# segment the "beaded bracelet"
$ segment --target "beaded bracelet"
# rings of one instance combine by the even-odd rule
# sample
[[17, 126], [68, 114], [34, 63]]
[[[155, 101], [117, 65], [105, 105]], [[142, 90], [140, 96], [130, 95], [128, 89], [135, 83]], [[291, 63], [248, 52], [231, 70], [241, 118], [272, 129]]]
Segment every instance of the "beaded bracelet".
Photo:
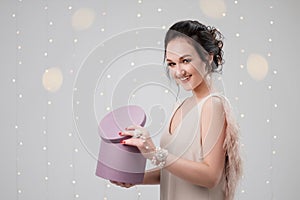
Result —
[[163, 168], [165, 166], [167, 157], [168, 155], [168, 151], [165, 149], [160, 148], [162, 147], [157, 147], [151, 161], [153, 165], [155, 165], [161, 168]]

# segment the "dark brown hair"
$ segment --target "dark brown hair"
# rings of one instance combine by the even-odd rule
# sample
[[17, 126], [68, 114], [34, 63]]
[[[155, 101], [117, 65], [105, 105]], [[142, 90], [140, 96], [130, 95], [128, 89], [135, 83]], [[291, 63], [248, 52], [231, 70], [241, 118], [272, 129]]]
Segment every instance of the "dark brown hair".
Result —
[[180, 37], [186, 38], [188, 42], [190, 42], [198, 53], [201, 59], [205, 62], [207, 62], [207, 55], [213, 55], [213, 62], [208, 69], [208, 73], [211, 72], [222, 72], [222, 66], [224, 62], [223, 57], [223, 49], [222, 51], [223, 43], [223, 36], [216, 28], [204, 25], [197, 21], [186, 20], [184, 21], [180, 21], [171, 26], [166, 34], [164, 43], [165, 53], [166, 57], [166, 49], [169, 42], [174, 39]]

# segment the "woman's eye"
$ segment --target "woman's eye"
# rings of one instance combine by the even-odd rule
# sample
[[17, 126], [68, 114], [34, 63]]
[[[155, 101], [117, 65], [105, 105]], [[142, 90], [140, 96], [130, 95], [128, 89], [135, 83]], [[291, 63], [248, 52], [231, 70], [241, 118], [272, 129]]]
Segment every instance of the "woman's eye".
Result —
[[167, 65], [170, 67], [172, 67], [176, 64], [174, 63], [169, 63]]
[[191, 59], [183, 59], [183, 61], [181, 62], [186, 63], [190, 63], [191, 61]]

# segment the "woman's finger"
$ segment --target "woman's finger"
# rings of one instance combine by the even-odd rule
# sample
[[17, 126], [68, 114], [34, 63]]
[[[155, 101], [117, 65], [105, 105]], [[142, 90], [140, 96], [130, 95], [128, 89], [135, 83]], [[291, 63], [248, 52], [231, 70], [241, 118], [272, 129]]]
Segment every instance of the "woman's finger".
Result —
[[126, 128], [124, 129], [127, 130], [131, 130], [132, 131], [136, 129], [143, 128], [141, 126], [135, 125], [131, 125]]

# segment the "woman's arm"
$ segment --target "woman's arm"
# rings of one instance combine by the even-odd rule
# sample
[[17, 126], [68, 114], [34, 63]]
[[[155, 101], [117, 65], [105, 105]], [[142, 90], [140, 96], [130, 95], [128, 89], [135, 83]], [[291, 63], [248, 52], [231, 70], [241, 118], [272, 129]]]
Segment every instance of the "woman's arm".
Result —
[[156, 169], [156, 170], [147, 171], [144, 176], [143, 184], [159, 184], [160, 182], [160, 169]]
[[[226, 122], [225, 121], [225, 114], [222, 101], [218, 98], [212, 97], [209, 102], [207, 100], [203, 106], [202, 117], [200, 121], [201, 133], [201, 140], [203, 152], [204, 157], [202, 162], [191, 161], [182, 158], [178, 158], [173, 155], [169, 154], [166, 161], [165, 169], [177, 176], [187, 181], [204, 187], [211, 188], [215, 186], [219, 182], [223, 172], [225, 160], [225, 152], [223, 148], [223, 144], [225, 137]], [[146, 158], [151, 159], [152, 152], [155, 147], [147, 131], [140, 127], [132, 126], [122, 134], [132, 136], [132, 131], [135, 129], [143, 130], [147, 139], [143, 141], [139, 138], [131, 138], [121, 142], [127, 145], [137, 146]], [[146, 181], [155, 180], [151, 178], [146, 178]]]
[[204, 158], [202, 162], [197, 162], [175, 157], [173, 155], [169, 155], [167, 159], [166, 169], [176, 176], [177, 176], [189, 182], [209, 188], [211, 188], [218, 184], [222, 175], [224, 167], [225, 159], [225, 153], [223, 148], [223, 144], [225, 137], [225, 131], [226, 125], [225, 118], [225, 114], [222, 101], [218, 98], [210, 98], [211, 101], [207, 101], [203, 106], [201, 122], [201, 140], [203, 151]]

